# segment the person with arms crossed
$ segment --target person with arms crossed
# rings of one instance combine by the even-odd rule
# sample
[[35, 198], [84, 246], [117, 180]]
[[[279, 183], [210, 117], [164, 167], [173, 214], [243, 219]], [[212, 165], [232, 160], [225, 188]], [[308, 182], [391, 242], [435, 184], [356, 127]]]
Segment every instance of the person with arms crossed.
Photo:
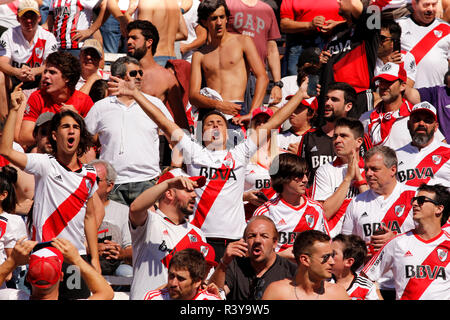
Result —
[[279, 237], [278, 232], [274, 223], [269, 217], [263, 216], [257, 216], [250, 219], [248, 222], [242, 239], [231, 243], [227, 247], [225, 253], [210, 279], [209, 283], [214, 283], [226, 293], [227, 300], [237, 300], [241, 301], [252, 300], [260, 300], [265, 290], [270, 283], [287, 278], [292, 278], [296, 271], [296, 265], [291, 261], [276, 254], [275, 251]]
[[[53, 154], [27, 153], [18, 152], [12, 148], [14, 125], [17, 119], [17, 110], [26, 103], [26, 99], [20, 87], [16, 87], [11, 97], [12, 105], [5, 126], [0, 144], [0, 154], [18, 168], [35, 176], [35, 191], [33, 209], [31, 217], [32, 230], [31, 239], [41, 242], [50, 241], [56, 237], [64, 237], [72, 242], [84, 258], [88, 259], [87, 254], [89, 249], [90, 262], [96, 270], [100, 272], [99, 260], [97, 246], [97, 232], [99, 224], [104, 215], [104, 209], [98, 206], [100, 200], [97, 194], [96, 171], [92, 166], [82, 164], [79, 158], [92, 146], [92, 137], [86, 129], [83, 118], [72, 110], [66, 110], [54, 115], [51, 122], [50, 142], [52, 146]], [[64, 291], [60, 296], [75, 298], [85, 298], [90, 294], [87, 286], [81, 285], [79, 289], [70, 290], [66, 282], [70, 275], [64, 271], [65, 275], [64, 285], [59, 288]]]
[[301, 233], [296, 237], [293, 248], [295, 259], [298, 265], [296, 274], [293, 278], [285, 279], [271, 283], [264, 292], [262, 300], [349, 300], [349, 297], [345, 289], [339, 285], [328, 281], [332, 275], [332, 268], [335, 263], [334, 260], [335, 253], [331, 246], [330, 237], [326, 234], [317, 230], [308, 230]]
[[450, 257], [448, 253], [450, 249], [450, 234], [441, 228], [449, 217], [450, 194], [447, 188], [441, 185], [427, 185], [423, 184], [418, 188], [416, 196], [412, 198], [411, 203], [413, 207], [413, 218], [416, 224], [413, 229], [390, 240], [367, 264], [361, 272], [371, 280], [376, 282], [388, 271], [392, 271], [394, 275], [397, 300], [450, 300], [450, 294]]

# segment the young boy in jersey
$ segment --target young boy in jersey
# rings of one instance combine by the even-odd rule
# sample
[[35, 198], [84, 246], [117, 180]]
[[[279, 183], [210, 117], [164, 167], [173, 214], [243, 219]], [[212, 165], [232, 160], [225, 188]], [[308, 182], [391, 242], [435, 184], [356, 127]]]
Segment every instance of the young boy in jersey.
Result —
[[[50, 141], [54, 154], [23, 153], [12, 149], [14, 131], [18, 110], [26, 104], [26, 98], [19, 85], [14, 91], [11, 96], [12, 105], [4, 128], [0, 146], [0, 154], [18, 168], [35, 176], [35, 189], [31, 235], [32, 239], [41, 242], [50, 241], [57, 236], [70, 240], [76, 247], [81, 255], [87, 259], [87, 250], [89, 250], [92, 266], [101, 273], [97, 247], [97, 239], [98, 221], [102, 221], [104, 214], [104, 209], [97, 194], [96, 171], [92, 166], [82, 164], [78, 158], [92, 146], [92, 137], [86, 129], [83, 118], [74, 111], [68, 110], [55, 114], [51, 120], [50, 133]], [[88, 288], [83, 281], [79, 290], [66, 288], [66, 278], [60, 288], [60, 295], [64, 298], [87, 298], [90, 293]], [[69, 273], [64, 274], [68, 277]]]
[[358, 236], [354, 235], [348, 235], [338, 234], [333, 240], [331, 245], [335, 253], [334, 259], [335, 263], [332, 268], [333, 278], [334, 282], [344, 287], [352, 300], [382, 300], [381, 294], [375, 284], [366, 278], [359, 275], [358, 272], [360, 268], [363, 264], [367, 255], [367, 250], [365, 242]]
[[449, 217], [450, 194], [447, 188], [441, 185], [430, 185], [422, 184], [418, 189], [416, 196], [411, 201], [413, 208], [413, 217], [416, 227], [410, 231], [399, 235], [387, 243], [367, 264], [362, 270], [362, 274], [367, 276], [371, 281], [376, 281], [388, 271], [392, 271], [395, 279], [396, 300], [450, 300], [450, 266], [449, 262], [450, 234], [441, 229]]

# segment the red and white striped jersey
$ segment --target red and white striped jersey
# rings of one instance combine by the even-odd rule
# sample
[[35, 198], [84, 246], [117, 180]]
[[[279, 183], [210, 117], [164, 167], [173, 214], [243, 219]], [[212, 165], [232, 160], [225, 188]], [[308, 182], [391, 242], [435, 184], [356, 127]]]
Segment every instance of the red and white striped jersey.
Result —
[[433, 141], [427, 146], [420, 150], [411, 144], [411, 143], [397, 150], [396, 151], [398, 162], [398, 177], [400, 182], [417, 187], [424, 183], [432, 185], [439, 183], [447, 187], [450, 187], [450, 145], [433, 139]]
[[[347, 294], [350, 296], [351, 300], [380, 300], [380, 299], [377, 293], [377, 287], [375, 283], [368, 279], [358, 274], [353, 274], [354, 278], [348, 288], [346, 288]], [[330, 282], [337, 283], [334, 275], [330, 280]]]
[[21, 26], [8, 29], [2, 35], [0, 39], [0, 56], [8, 57], [12, 66], [16, 68], [21, 68], [23, 64], [33, 68], [41, 66], [49, 54], [58, 50], [58, 48], [55, 37], [53, 34], [47, 31], [38, 25], [36, 33], [31, 44], [24, 38], [22, 31]]
[[[312, 198], [317, 201], [324, 201], [334, 194], [334, 193], [343, 181], [347, 172], [348, 165], [343, 163], [338, 157], [335, 161], [320, 166], [316, 171], [312, 191]], [[335, 236], [341, 232], [344, 215], [347, 207], [352, 198], [359, 194], [359, 189], [352, 185], [351, 185], [347, 193], [346, 198], [339, 209], [332, 218], [327, 221], [331, 237]], [[359, 165], [361, 174], [364, 172], [364, 161], [361, 157], [358, 165]]]
[[276, 226], [279, 235], [279, 239], [276, 250], [278, 252], [285, 250], [293, 245], [297, 234], [307, 230], [318, 230], [323, 232], [329, 234], [328, 226], [324, 215], [322, 205], [315, 201], [303, 196], [304, 203], [297, 207], [295, 207], [286, 202], [279, 194], [277, 197], [268, 201], [262, 205], [254, 212], [254, 216], [264, 215], [272, 219]]
[[0, 264], [7, 259], [6, 253], [4, 249], [13, 249], [17, 241], [23, 237], [28, 237], [26, 226], [24, 221], [21, 216], [15, 214], [11, 214], [3, 211], [0, 215]]
[[93, 9], [97, 7], [101, 2], [100, 0], [52, 0], [49, 8], [49, 12], [53, 13], [53, 31], [57, 40], [58, 44], [61, 49], [78, 49], [82, 47], [83, 42], [73, 41], [72, 38], [76, 31], [81, 30], [85, 30], [89, 28], [93, 22]]
[[[169, 290], [166, 288], [158, 290], [152, 290], [148, 292], [145, 296], [144, 300], [172, 300], [169, 294]], [[217, 296], [207, 292], [206, 290], [200, 290], [197, 294], [192, 300], [223, 300], [218, 297]]]
[[67, 239], [72, 242], [81, 254], [86, 254], [85, 242], [84, 221], [86, 213], [87, 202], [97, 190], [97, 186], [96, 179], [97, 175], [94, 167], [90, 165], [82, 165], [81, 169], [77, 171], [71, 171], [59, 163], [53, 156], [47, 154], [27, 153], [27, 163], [24, 171], [35, 176], [35, 193], [33, 209], [33, 222], [32, 239], [41, 242], [50, 241], [55, 237], [59, 237]]
[[412, 231], [399, 235], [388, 242], [367, 264], [362, 270], [372, 281], [376, 281], [385, 273], [389, 270], [393, 272], [395, 284], [396, 296], [397, 300], [450, 300], [450, 257], [449, 253], [450, 247], [450, 236], [447, 232], [443, 231], [433, 239], [427, 240], [423, 240]]
[[130, 230], [132, 241], [134, 275], [130, 290], [130, 300], [140, 300], [144, 299], [146, 293], [150, 290], [154, 290], [167, 282], [168, 278], [168, 259], [172, 256], [173, 252], [184, 249], [191, 242], [202, 241], [206, 242], [203, 233], [196, 227], [186, 221], [181, 224], [174, 224], [162, 211], [158, 210], [155, 212], [149, 211], [147, 220], [144, 225], [133, 228], [130, 224]]
[[195, 189], [197, 195], [195, 212], [191, 221], [192, 224], [200, 228], [207, 237], [234, 239], [240, 239], [246, 226], [243, 200], [243, 196], [245, 181], [245, 171], [251, 157], [256, 152], [257, 148], [252, 139], [248, 139], [229, 150], [212, 151], [207, 149], [186, 135], [185, 135], [177, 145], [183, 153], [183, 157], [187, 167], [187, 173], [192, 176], [204, 176], [208, 179], [204, 187]]
[[448, 60], [450, 57], [450, 24], [440, 19], [435, 19], [429, 26], [420, 26], [409, 16], [397, 20], [402, 29], [401, 40], [402, 50], [408, 51], [414, 56], [417, 66], [416, 78], [414, 87], [418, 88], [425, 87], [430, 87], [443, 84], [444, 76], [448, 69]]

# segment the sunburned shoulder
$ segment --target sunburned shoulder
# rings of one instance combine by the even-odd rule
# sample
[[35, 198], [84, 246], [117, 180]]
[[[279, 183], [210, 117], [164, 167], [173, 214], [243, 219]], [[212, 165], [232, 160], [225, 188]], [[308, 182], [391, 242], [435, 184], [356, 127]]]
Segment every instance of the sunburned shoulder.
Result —
[[325, 289], [325, 293], [324, 298], [326, 300], [348, 300], [350, 299], [345, 289], [341, 285], [334, 283], [328, 282], [326, 281], [324, 285]]
[[293, 283], [291, 279], [282, 279], [284, 280], [279, 280], [271, 283], [266, 289], [263, 295], [263, 300], [288, 300], [292, 299], [291, 293], [293, 288]]

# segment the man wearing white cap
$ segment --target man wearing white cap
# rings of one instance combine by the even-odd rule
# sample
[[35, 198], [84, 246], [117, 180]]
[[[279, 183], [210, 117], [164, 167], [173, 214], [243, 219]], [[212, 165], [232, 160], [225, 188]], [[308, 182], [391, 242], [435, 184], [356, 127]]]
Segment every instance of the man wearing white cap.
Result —
[[[374, 109], [363, 114], [360, 119], [364, 126], [366, 131], [370, 136], [374, 145], [383, 145], [388, 146], [395, 150], [402, 147], [411, 141], [411, 137], [405, 134], [407, 130], [407, 123], [412, 107], [411, 103], [406, 100], [403, 96], [406, 88], [407, 74], [402, 65], [389, 62], [384, 65], [377, 76], [374, 79], [375, 84], [378, 88], [378, 90], [381, 100]], [[440, 132], [438, 139], [443, 140], [444, 138]]]
[[[20, 0], [17, 13], [17, 19], [20, 25], [9, 29], [3, 33], [0, 39], [0, 71], [6, 75], [5, 88], [0, 88], [0, 98], [5, 89], [9, 91], [19, 83], [24, 82], [22, 89], [36, 89], [39, 84], [39, 79], [44, 69], [43, 63], [47, 56], [58, 49], [54, 35], [42, 28], [39, 24], [41, 18], [38, 5], [35, 0]], [[6, 96], [1, 101], [7, 101]]]
[[[167, 283], [168, 275], [168, 263], [174, 252], [186, 247], [191, 242], [206, 241], [202, 231], [186, 220], [194, 213], [196, 195], [195, 188], [201, 188], [206, 183], [206, 178], [202, 176], [198, 177], [189, 177], [182, 169], [176, 168], [161, 175], [157, 184], [141, 193], [131, 204], [129, 214], [129, 223], [132, 242], [134, 278], [131, 286], [130, 295], [130, 300], [142, 300], [148, 291], [156, 289]], [[157, 202], [157, 210], [153, 209]]]
[[422, 183], [429, 184], [435, 184], [439, 183], [450, 188], [450, 145], [435, 138], [435, 135], [438, 131], [438, 125], [436, 109], [433, 105], [427, 102], [421, 102], [413, 107], [408, 122], [408, 127], [412, 140], [411, 142], [400, 149], [396, 150], [399, 163], [398, 170], [398, 176], [399, 180], [407, 185], [419, 187]]
[[85, 40], [80, 52], [81, 76], [76, 86], [76, 89], [89, 95], [90, 90], [92, 86], [95, 81], [101, 79], [106, 79], [105, 74], [101, 68], [100, 69], [100, 64], [103, 57], [103, 48], [101, 44], [98, 40], [94, 39]]

